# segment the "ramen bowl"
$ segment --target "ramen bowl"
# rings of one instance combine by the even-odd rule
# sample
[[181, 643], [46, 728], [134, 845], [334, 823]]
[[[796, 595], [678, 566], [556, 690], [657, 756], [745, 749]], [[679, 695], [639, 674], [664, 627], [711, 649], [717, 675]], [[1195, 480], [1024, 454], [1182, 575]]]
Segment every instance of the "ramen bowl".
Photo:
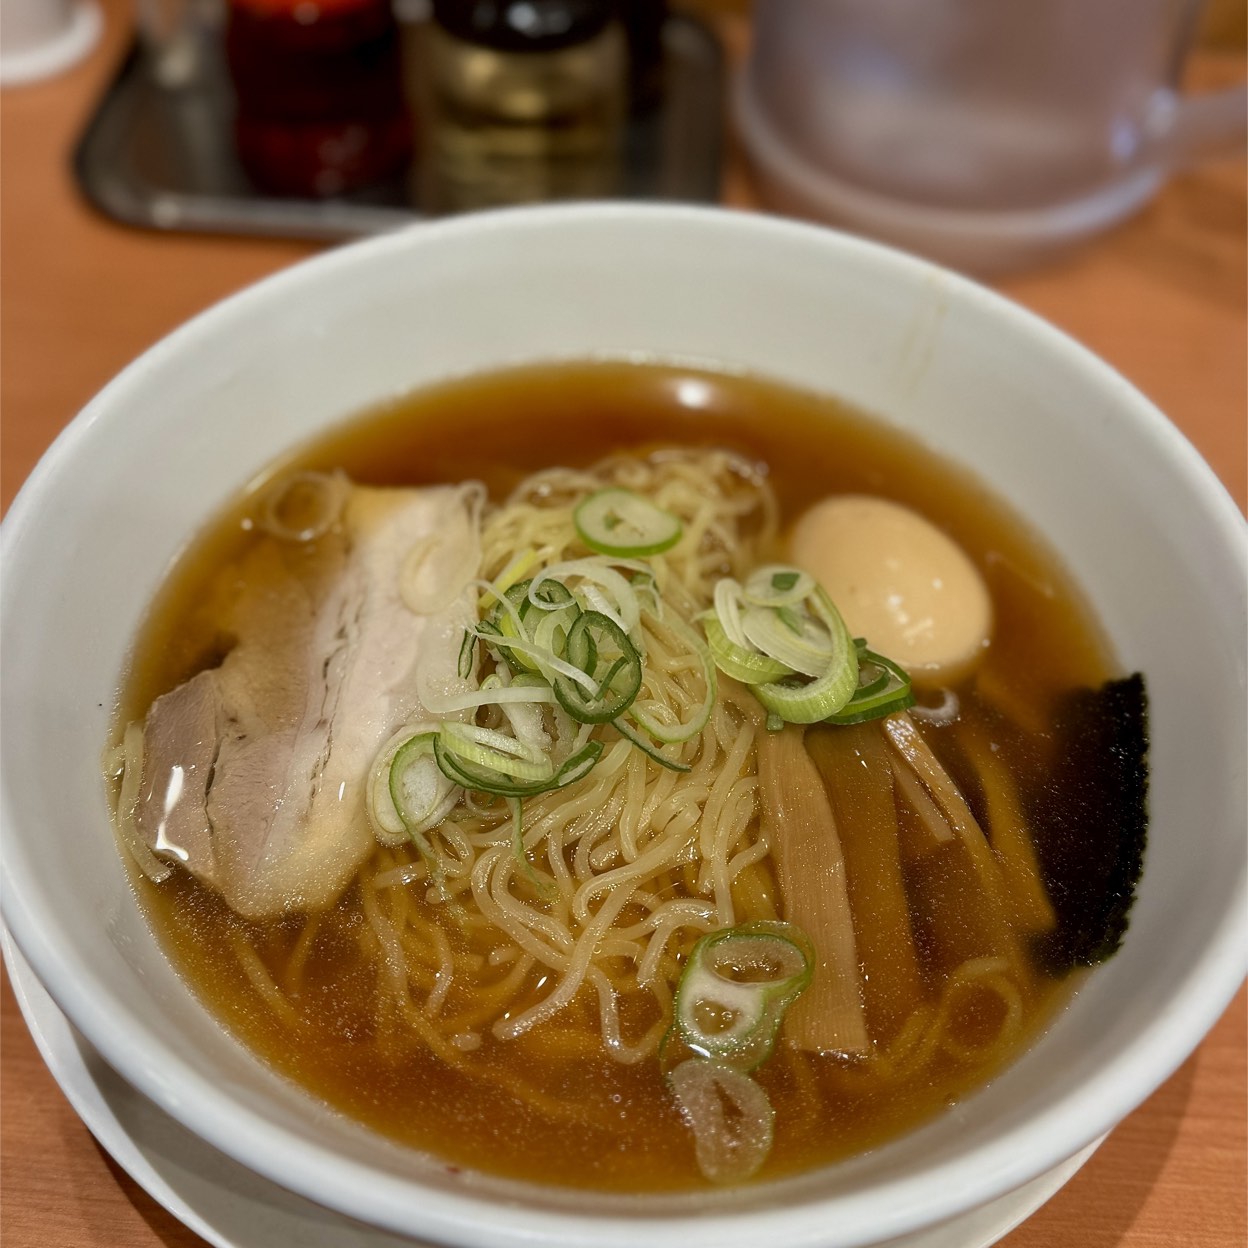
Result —
[[[508, 211], [415, 228], [327, 253], [238, 294], [181, 328], [129, 367], [80, 414], [35, 470], [4, 523], [3, 915], [21, 952], [62, 1011], [118, 1073], [199, 1137], [261, 1175], [337, 1211], [405, 1235], [461, 1245], [839, 1245], [872, 1245], [955, 1218], [1057, 1167], [1118, 1123], [1182, 1062], [1225, 1008], [1245, 973], [1245, 528], [1240, 514], [1196, 452], [1154, 407], [1104, 364], [1039, 320], [961, 277], [881, 247], [810, 226], [708, 210], [604, 205]], [[630, 1197], [503, 1180], [399, 1147], [330, 1111], [258, 1062], [216, 1023], [169, 966], [138, 908], [112, 836], [99, 766], [128, 652], [149, 601], [177, 553], [222, 504], [274, 458], [355, 412], [434, 381], [522, 363], [592, 357], [690, 362], [752, 372], [839, 397], [904, 430], [985, 482], [1058, 552], [1089, 602], [1123, 670], [1146, 673], [1151, 705], [1150, 833], [1144, 872], [1123, 949], [1091, 975], [1037, 1044], [987, 1086], [918, 1130], [855, 1159], [781, 1180], [722, 1190]]]

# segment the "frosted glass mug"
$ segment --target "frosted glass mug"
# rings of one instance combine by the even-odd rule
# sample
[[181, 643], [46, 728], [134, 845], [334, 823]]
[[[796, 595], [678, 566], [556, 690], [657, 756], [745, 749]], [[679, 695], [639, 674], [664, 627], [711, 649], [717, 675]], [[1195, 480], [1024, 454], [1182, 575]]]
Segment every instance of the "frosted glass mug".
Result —
[[745, 139], [772, 190], [803, 208], [891, 236], [908, 226], [921, 249], [939, 250], [945, 239], [967, 247], [986, 228], [980, 251], [991, 268], [994, 242], [1024, 251], [1076, 238], [1117, 220], [1148, 199], [1168, 172], [1198, 159], [1243, 149], [1248, 139], [1248, 88], [1185, 96], [1177, 84], [1201, 7], [1201, 0], [762, 0], [755, 8], [755, 43], [738, 91], [738, 115]]

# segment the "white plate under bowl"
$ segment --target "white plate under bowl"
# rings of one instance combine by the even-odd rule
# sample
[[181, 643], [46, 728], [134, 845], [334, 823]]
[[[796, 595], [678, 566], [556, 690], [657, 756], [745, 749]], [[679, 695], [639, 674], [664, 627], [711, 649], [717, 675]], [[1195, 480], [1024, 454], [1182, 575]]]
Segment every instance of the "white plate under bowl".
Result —
[[[17, 1001], [40, 1053], [65, 1096], [102, 1148], [157, 1203], [215, 1248], [431, 1248], [425, 1241], [398, 1237], [323, 1208], [259, 1176], [193, 1135], [115, 1073], [58, 1009], [5, 931], [0, 929], [0, 943]], [[1059, 1166], [1012, 1193], [935, 1228], [893, 1240], [879, 1248], [989, 1248], [1048, 1201], [1081, 1168], [1102, 1141], [1098, 1140]]]

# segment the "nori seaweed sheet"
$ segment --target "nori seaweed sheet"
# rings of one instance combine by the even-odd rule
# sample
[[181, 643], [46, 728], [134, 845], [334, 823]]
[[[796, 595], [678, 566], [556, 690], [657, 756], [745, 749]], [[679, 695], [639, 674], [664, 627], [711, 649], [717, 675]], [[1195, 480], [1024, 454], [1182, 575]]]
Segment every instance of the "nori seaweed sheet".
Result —
[[1108, 682], [1099, 689], [1078, 689], [1064, 698], [1055, 719], [1056, 748], [1051, 773], [1032, 798], [1036, 847], [1041, 873], [1058, 917], [1056, 928], [1039, 939], [1038, 957], [1055, 974], [1104, 961], [1119, 948], [1128, 924], [1128, 914], [1143, 865], [1147, 823], [1147, 695], [1141, 673], [1127, 678]]

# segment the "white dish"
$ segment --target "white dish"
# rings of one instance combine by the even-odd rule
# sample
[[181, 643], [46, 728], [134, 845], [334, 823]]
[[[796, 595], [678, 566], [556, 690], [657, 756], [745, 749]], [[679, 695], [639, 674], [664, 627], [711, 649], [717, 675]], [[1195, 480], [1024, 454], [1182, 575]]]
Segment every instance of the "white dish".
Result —
[[[502, 212], [424, 226], [327, 253], [208, 310], [146, 354], [91, 402], [33, 473], [3, 524], [6, 591], [0, 607], [5, 725], [0, 754], [4, 914], [15, 941], [59, 1007], [121, 1076], [200, 1138], [267, 1179], [378, 1227], [481, 1248], [594, 1243], [599, 1248], [751, 1248], [761, 1242], [855, 1248], [914, 1233], [989, 1203], [1053, 1170], [1111, 1128], [1179, 1066], [1224, 1009], [1245, 974], [1244, 922], [1248, 909], [1244, 724], [1248, 545], [1243, 518], [1197, 453], [1144, 397], [1076, 344], [1010, 303], [933, 265], [833, 232], [755, 216], [671, 207], [600, 205]], [[843, 397], [909, 431], [993, 484], [1063, 555], [1127, 669], [1147, 672], [1152, 709], [1152, 829], [1145, 874], [1124, 950], [1095, 973], [1046, 1036], [1007, 1072], [937, 1121], [862, 1158], [781, 1182], [677, 1197], [611, 1198], [455, 1172], [334, 1116], [259, 1064], [211, 1021], [162, 956], [136, 907], [107, 825], [97, 763], [131, 637], [171, 558], [221, 501], [278, 454], [344, 415], [426, 382], [511, 362], [608, 354], [720, 361]]]
[[[216, 1248], [409, 1248], [433, 1248], [422, 1241], [396, 1236], [338, 1215], [256, 1175], [197, 1138], [116, 1074], [72, 1026], [45, 991], [5, 931], [0, 931], [0, 943], [19, 1007], [42, 1056], [75, 1111], [104, 1150], [158, 1204]], [[1072, 1178], [1102, 1142], [1098, 1140], [1072, 1158], [1014, 1192], [939, 1227], [897, 1239], [880, 1248], [989, 1248], [1048, 1201]]]

